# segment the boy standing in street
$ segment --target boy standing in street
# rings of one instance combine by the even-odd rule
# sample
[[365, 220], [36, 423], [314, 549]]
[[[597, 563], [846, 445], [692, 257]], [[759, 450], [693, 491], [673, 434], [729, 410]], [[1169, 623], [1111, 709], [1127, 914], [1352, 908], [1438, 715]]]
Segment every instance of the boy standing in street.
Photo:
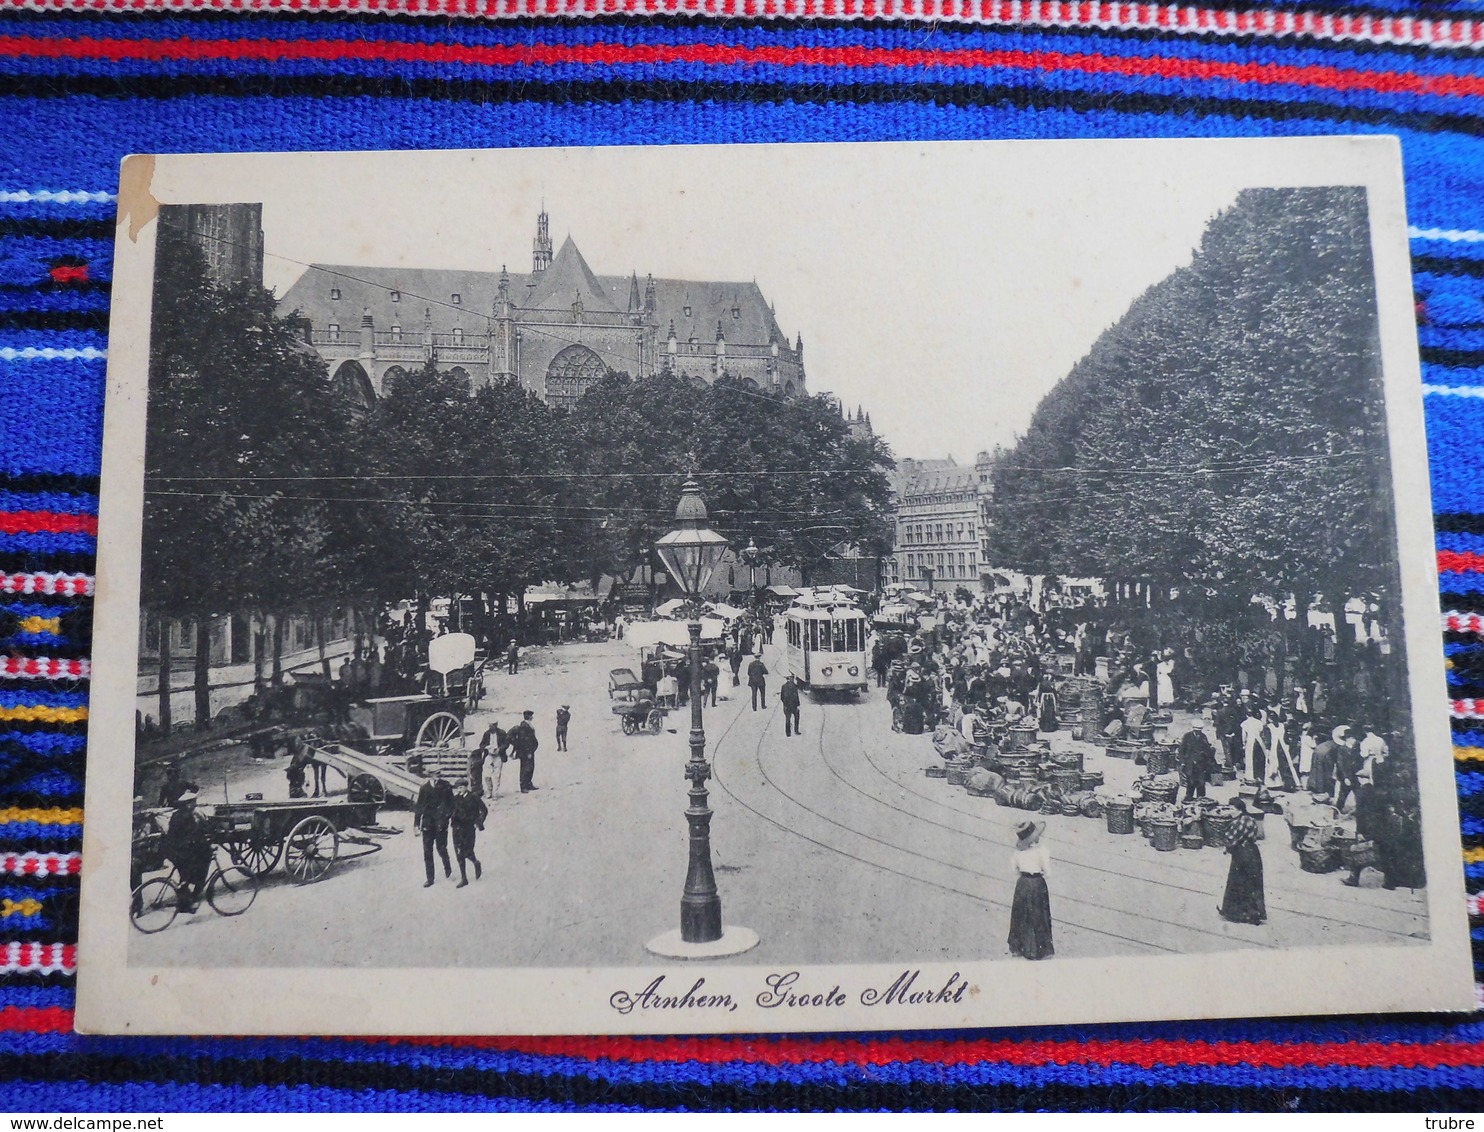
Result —
[[568, 750], [567, 744], [568, 728], [570, 722], [571, 714], [569, 705], [562, 704], [556, 714], [556, 750], [564, 752]]
[[452, 841], [461, 878], [456, 887], [461, 888], [468, 885], [466, 862], [473, 862], [476, 879], [482, 878], [482, 865], [475, 853], [476, 831], [482, 831], [488, 814], [487, 806], [474, 790], [462, 790], [455, 794], [451, 822]]

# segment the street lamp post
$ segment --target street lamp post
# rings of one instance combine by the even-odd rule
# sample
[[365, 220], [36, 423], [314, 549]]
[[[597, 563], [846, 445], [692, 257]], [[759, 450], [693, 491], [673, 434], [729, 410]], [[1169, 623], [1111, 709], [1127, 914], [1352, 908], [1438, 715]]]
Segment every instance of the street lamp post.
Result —
[[681, 904], [680, 932], [667, 932], [646, 945], [652, 953], [681, 958], [721, 956], [742, 953], [758, 943], [757, 935], [745, 928], [725, 927], [711, 859], [709, 798], [706, 786], [712, 770], [706, 759], [701, 688], [701, 594], [727, 548], [727, 539], [710, 527], [698, 483], [692, 478], [684, 484], [676, 512], [676, 526], [657, 541], [656, 551], [690, 603], [689, 621], [691, 710], [690, 755], [684, 774], [690, 783], [689, 804], [685, 814], [689, 830], [689, 862]]
[[756, 606], [757, 600], [757, 594], [755, 577], [757, 564], [762, 553], [756, 546], [754, 540], [750, 538], [748, 546], [739, 553], [739, 557], [749, 568], [749, 601]]

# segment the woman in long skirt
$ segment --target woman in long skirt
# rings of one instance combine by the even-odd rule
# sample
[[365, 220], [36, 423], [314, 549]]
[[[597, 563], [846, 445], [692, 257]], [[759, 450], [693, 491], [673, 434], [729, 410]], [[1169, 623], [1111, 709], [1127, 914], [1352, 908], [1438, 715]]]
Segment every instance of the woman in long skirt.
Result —
[[1227, 832], [1227, 851], [1230, 856], [1230, 865], [1224, 896], [1219, 911], [1223, 919], [1238, 923], [1263, 924], [1266, 918], [1263, 865], [1257, 842], [1258, 831], [1251, 812], [1243, 802], [1239, 802], [1240, 812]]
[[1018, 875], [1013, 899], [1008, 943], [1011, 954], [1033, 960], [1042, 959], [1053, 955], [1052, 925], [1046, 876], [1049, 865], [1049, 855], [1041, 840], [1045, 827], [1045, 822], [1025, 821], [1016, 827], [1017, 846], [1012, 858], [1012, 866]]

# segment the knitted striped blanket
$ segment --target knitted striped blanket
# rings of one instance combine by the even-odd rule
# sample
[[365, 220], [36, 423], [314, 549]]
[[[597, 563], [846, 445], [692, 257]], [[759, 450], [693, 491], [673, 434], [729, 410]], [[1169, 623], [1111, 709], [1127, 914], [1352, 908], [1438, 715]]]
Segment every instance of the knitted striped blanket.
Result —
[[[1155, 1024], [941, 1034], [708, 1039], [256, 1040], [81, 1038], [71, 1032], [79, 855], [102, 400], [116, 175], [127, 152], [825, 140], [1398, 133], [1404, 147], [1443, 591], [1440, 647], [1467, 648], [1484, 632], [1484, 457], [1484, 10], [1469, 0], [1433, 5], [1424, 18], [1395, 0], [1348, 8], [1041, 0], [28, 0], [0, 7], [0, 328], [0, 1060], [6, 1107], [17, 1110], [729, 1108], [1069, 1108], [1476, 1109], [1484, 1105], [1484, 1025], [1464, 1017]], [[1453, 718], [1470, 888], [1484, 888], [1484, 689], [1454, 672]], [[1468, 896], [1476, 940], [1484, 933], [1478, 894]]]

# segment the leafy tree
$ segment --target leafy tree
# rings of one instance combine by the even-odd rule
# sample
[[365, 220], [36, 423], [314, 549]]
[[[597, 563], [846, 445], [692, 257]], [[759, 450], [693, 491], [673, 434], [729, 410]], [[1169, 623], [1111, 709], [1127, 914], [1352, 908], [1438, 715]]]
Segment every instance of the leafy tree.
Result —
[[1303, 609], [1312, 595], [1396, 594], [1396, 556], [1373, 278], [1364, 191], [1348, 188], [1248, 190], [1210, 223], [1192, 263], [1149, 289], [1045, 398], [1023, 440], [995, 470], [991, 554], [997, 563], [1028, 571], [1101, 576], [1147, 583], [1155, 596], [1179, 590], [1184, 619], [1226, 624], [1257, 595], [1297, 595]]
[[371, 589], [381, 601], [415, 594], [522, 593], [527, 585], [570, 574], [574, 556], [580, 555], [585, 524], [571, 502], [561, 449], [556, 443], [551, 410], [535, 396], [514, 384], [492, 384], [472, 392], [464, 380], [429, 365], [395, 383], [375, 406], [365, 425], [380, 526], [371, 569]]
[[565, 421], [570, 464], [592, 509], [587, 543], [590, 573], [628, 574], [651, 560], [654, 541], [671, 525], [681, 484], [692, 471], [700, 478], [712, 522], [738, 546], [751, 540], [770, 549], [775, 561], [796, 565], [806, 574], [820, 565], [834, 546], [850, 541], [879, 554], [890, 546], [890, 522], [887, 511], [889, 454], [881, 443], [853, 438], [834, 404], [824, 397], [792, 398], [768, 392], [725, 375], [712, 385], [666, 374], [638, 380], [616, 373], [591, 388]]
[[[313, 483], [343, 470], [348, 409], [327, 385], [324, 362], [298, 338], [291, 324], [275, 315], [273, 295], [260, 287], [222, 287], [210, 281], [202, 255], [171, 226], [166, 212], [160, 227], [151, 343], [143, 541], [143, 604], [163, 617], [196, 619], [196, 719], [208, 720], [209, 616], [239, 609], [280, 610], [309, 607], [332, 588], [320, 565], [332, 518]], [[169, 648], [161, 641], [161, 726], [168, 727]]]

